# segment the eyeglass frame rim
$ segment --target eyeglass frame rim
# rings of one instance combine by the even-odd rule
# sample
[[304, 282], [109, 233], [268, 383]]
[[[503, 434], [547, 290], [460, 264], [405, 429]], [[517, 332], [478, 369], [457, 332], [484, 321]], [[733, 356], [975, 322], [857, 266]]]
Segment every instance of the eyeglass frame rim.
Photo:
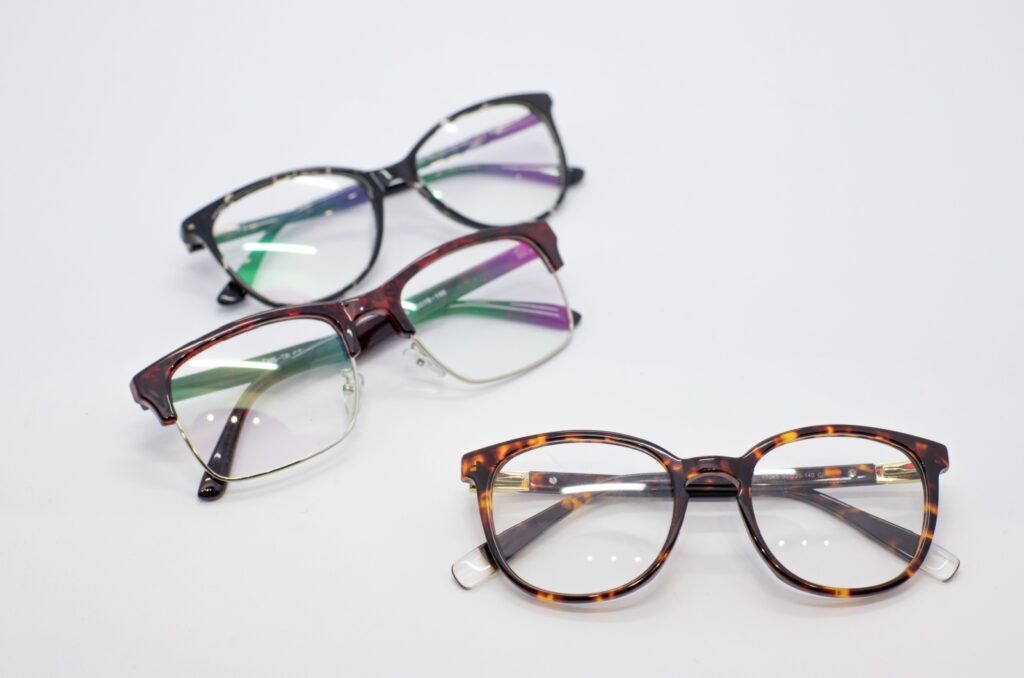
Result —
[[570, 185], [566, 153], [552, 115], [553, 100], [548, 93], [538, 92], [502, 96], [473, 104], [443, 118], [422, 135], [405, 157], [396, 163], [376, 170], [362, 170], [337, 166], [310, 166], [281, 172], [249, 183], [209, 203], [184, 219], [181, 225], [180, 236], [190, 253], [206, 248], [234, 284], [262, 303], [273, 308], [294, 305], [271, 300], [243, 281], [226, 261], [216, 241], [213, 230], [219, 214], [237, 200], [280, 181], [302, 176], [333, 175], [355, 180], [368, 197], [374, 213], [374, 245], [369, 262], [353, 280], [337, 291], [306, 303], [315, 303], [337, 299], [364, 280], [378, 259], [384, 237], [384, 198], [392, 180], [399, 179], [414, 189], [444, 215], [462, 224], [478, 230], [508, 227], [485, 224], [466, 217], [436, 198], [422, 182], [415, 161], [418, 151], [446, 122], [488, 107], [509, 104], [521, 104], [537, 115], [551, 134], [559, 155], [559, 193], [551, 209], [522, 223], [534, 223], [546, 220], [559, 208]]
[[[607, 601], [633, 592], [649, 582], [659, 571], [671, 553], [681, 529], [689, 496], [685, 486], [686, 480], [702, 473], [697, 463], [710, 457], [679, 458], [655, 443], [631, 435], [599, 430], [580, 429], [559, 431], [516, 438], [467, 453], [461, 458], [462, 480], [474, 484], [487, 549], [484, 555], [520, 590], [543, 601], [562, 603], [583, 603]], [[748, 535], [772, 572], [785, 583], [810, 593], [837, 598], [861, 597], [881, 593], [904, 583], [921, 568], [932, 544], [937, 523], [939, 475], [949, 468], [948, 450], [944, 444], [916, 436], [887, 429], [855, 425], [828, 424], [795, 428], [762, 440], [739, 457], [712, 457], [717, 461], [734, 463], [735, 467], [719, 469], [740, 483], [736, 498]], [[546, 446], [579, 442], [604, 443], [630, 448], [646, 454], [662, 464], [671, 479], [673, 494], [673, 511], [666, 539], [658, 555], [648, 568], [628, 582], [606, 591], [584, 594], [570, 594], [547, 591], [526, 581], [513, 570], [501, 553], [493, 518], [491, 497], [495, 478], [504, 464], [517, 456]], [[757, 526], [752, 497], [753, 470], [760, 459], [776, 448], [802, 440], [825, 437], [845, 437], [867, 439], [888, 445], [905, 454], [914, 464], [921, 478], [924, 491], [922, 529], [915, 556], [900, 573], [888, 581], [865, 587], [831, 587], [811, 582], [788, 570], [771, 551]]]

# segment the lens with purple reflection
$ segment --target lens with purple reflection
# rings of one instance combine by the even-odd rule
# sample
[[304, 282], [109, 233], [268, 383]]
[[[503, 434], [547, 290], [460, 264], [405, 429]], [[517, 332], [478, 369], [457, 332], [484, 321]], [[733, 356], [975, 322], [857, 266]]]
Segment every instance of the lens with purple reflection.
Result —
[[416, 340], [429, 357], [447, 372], [466, 381], [476, 382], [489, 381], [513, 375], [537, 365], [559, 352], [570, 340], [574, 324], [573, 316], [558, 279], [541, 254], [530, 243], [502, 238], [457, 250], [439, 259], [415, 275], [404, 287], [401, 304], [416, 330]]
[[418, 148], [415, 160], [420, 179], [432, 196], [450, 209], [473, 221], [490, 226], [510, 225], [537, 220], [547, 215], [557, 204], [566, 181], [566, 168], [552, 129], [542, 116], [521, 104], [498, 104], [486, 106], [442, 122], [434, 133]]

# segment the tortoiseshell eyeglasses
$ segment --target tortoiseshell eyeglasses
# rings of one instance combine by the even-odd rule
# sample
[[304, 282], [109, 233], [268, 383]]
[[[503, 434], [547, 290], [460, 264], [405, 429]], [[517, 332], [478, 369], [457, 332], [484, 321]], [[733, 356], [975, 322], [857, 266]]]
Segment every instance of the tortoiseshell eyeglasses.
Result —
[[652, 578], [666, 560], [677, 538], [689, 500], [734, 497], [754, 545], [777, 577], [798, 588], [825, 596], [848, 597], [879, 593], [903, 583], [920, 569], [945, 582], [953, 576], [960, 564], [956, 556], [931, 541], [937, 524], [939, 475], [948, 469], [948, 451], [942, 444], [894, 431], [855, 426], [829, 425], [797, 429], [763, 440], [741, 457], [707, 456], [682, 460], [654, 444], [635, 437], [599, 431], [565, 431], [521, 438], [468, 453], [462, 459], [462, 478], [476, 491], [486, 542], [455, 563], [451, 571], [462, 587], [471, 588], [499, 569], [519, 588], [545, 601], [592, 602], [608, 600], [632, 592]]
[[552, 118], [552, 99], [545, 93], [507, 96], [476, 104], [444, 118], [430, 129], [401, 161], [378, 170], [366, 171], [334, 167], [305, 168], [268, 177], [235, 190], [188, 216], [182, 224], [181, 236], [190, 252], [207, 248], [232, 279], [217, 297], [220, 304], [236, 304], [248, 294], [268, 305], [293, 304], [339, 298], [367, 275], [378, 257], [383, 235], [384, 198], [412, 188], [448, 217], [477, 229], [545, 220], [560, 204], [568, 187], [582, 180], [583, 169], [567, 167], [565, 153]]
[[265, 311], [222, 327], [178, 349], [141, 371], [131, 382], [133, 397], [145, 409], [153, 409], [163, 425], [176, 424], [187, 445], [206, 471], [199, 488], [200, 499], [217, 499], [230, 482], [261, 476], [298, 464], [333, 448], [351, 431], [359, 411], [361, 380], [355, 358], [388, 337], [402, 336], [413, 339], [406, 352], [417, 366], [470, 383], [483, 383], [517, 375], [551, 358], [567, 345], [580, 318], [569, 306], [555, 272], [562, 266], [553, 232], [545, 222], [481, 231], [449, 242], [424, 255], [379, 288], [354, 298]]

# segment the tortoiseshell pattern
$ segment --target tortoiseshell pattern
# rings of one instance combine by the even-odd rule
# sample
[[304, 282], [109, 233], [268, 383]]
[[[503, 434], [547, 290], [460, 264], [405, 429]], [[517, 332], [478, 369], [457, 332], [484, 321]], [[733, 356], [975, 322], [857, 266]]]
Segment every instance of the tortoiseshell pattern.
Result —
[[[135, 401], [145, 409], [152, 409], [163, 425], [173, 425], [177, 419], [172, 397], [172, 378], [179, 367], [196, 355], [222, 342], [261, 326], [294, 318], [319, 319], [330, 325], [342, 340], [349, 355], [354, 358], [390, 336], [413, 336], [421, 318], [402, 304], [403, 291], [407, 283], [422, 270], [441, 258], [459, 249], [499, 240], [512, 240], [530, 248], [529, 254], [517, 254], [518, 262], [533, 261], [539, 256], [549, 271], [557, 271], [562, 265], [555, 234], [545, 222], [507, 227], [497, 227], [469, 234], [439, 246], [420, 257], [381, 286], [360, 296], [333, 302], [320, 302], [264, 311], [225, 325], [173, 351], [140, 372], [132, 380], [130, 388]], [[520, 251], [514, 248], [496, 259], [470, 271], [470, 279], [455, 282], [468, 290], [519, 265], [506, 260], [510, 254]], [[204, 461], [207, 470], [226, 476], [220, 469], [230, 465], [238, 432], [235, 428], [235, 437], [222, 437], [217, 449], [217, 469]], [[550, 309], [524, 309], [503, 312], [513, 318], [551, 326]], [[208, 499], [218, 498], [223, 492], [226, 481], [207, 474], [200, 487], [200, 497]], [[194, 393], [202, 388], [192, 375], [181, 380]], [[243, 403], [235, 413], [239, 421], [244, 421], [246, 407]], [[579, 322], [580, 315], [572, 311], [572, 321]], [[454, 300], [459, 296], [453, 293], [446, 298]], [[253, 388], [259, 389], [262, 382], [254, 382]], [[280, 378], [292, 372], [281, 371]], [[246, 390], [246, 397], [257, 395]], [[231, 387], [240, 381], [223, 385]]]
[[[765, 439], [740, 457], [711, 456], [683, 459], [644, 439], [605, 431], [570, 430], [523, 437], [470, 452], [462, 457], [462, 479], [475, 487], [484, 532], [487, 558], [522, 590], [542, 600], [567, 603], [596, 602], [617, 598], [644, 585], [657, 573], [669, 555], [680, 530], [689, 498], [701, 496], [736, 497], [751, 540], [774, 573], [786, 583], [812, 593], [841, 598], [876, 594], [902, 584], [919, 570], [929, 551], [937, 522], [939, 475], [949, 468], [947, 448], [940, 443], [895, 431], [852, 425], [822, 425], [796, 429]], [[506, 560], [561, 518], [593, 498], [586, 492], [566, 498], [498, 535], [495, 530], [490, 501], [502, 464], [521, 454], [545, 446], [576, 442], [607, 443], [631, 448], [655, 458], [666, 470], [672, 486], [648, 491], [659, 494], [670, 492], [673, 499], [673, 515], [667, 538], [657, 558], [645, 572], [618, 588], [592, 594], [560, 594], [537, 588], [518, 576]], [[757, 525], [752, 498], [756, 462], [777, 447], [800, 440], [826, 437], [852, 437], [874, 440], [902, 451], [915, 467], [901, 472], [919, 474], [924, 492], [923, 524], [920, 536], [821, 493], [793, 498], [822, 504], [818, 505], [908, 561], [902, 573], [887, 582], [863, 588], [837, 588], [812, 583], [792, 573], [772, 554]], [[849, 482], [863, 483], [875, 469], [869, 465], [817, 467], [813, 479], [797, 481], [818, 488], [833, 488]], [[563, 484], [600, 482], [600, 477], [577, 474], [559, 474]], [[546, 479], [528, 477], [522, 481], [527, 491], [543, 491]]]
[[375, 239], [370, 259], [363, 271], [344, 287], [319, 300], [337, 299], [364, 279], [377, 260], [383, 236], [385, 197], [413, 188], [441, 212], [453, 220], [476, 229], [496, 228], [495, 226], [475, 221], [450, 208], [426, 187], [417, 167], [416, 153], [447, 120], [491, 106], [506, 104], [520, 104], [532, 112], [530, 118], [546, 126], [558, 151], [559, 165], [558, 178], [518, 168], [509, 168], [511, 174], [550, 182], [553, 178], [559, 185], [559, 192], [553, 206], [546, 212], [534, 217], [535, 222], [547, 219], [562, 202], [568, 187], [582, 180], [584, 172], [581, 168], [568, 168], [564, 149], [552, 117], [552, 98], [544, 92], [500, 97], [464, 108], [432, 126], [401, 161], [381, 169], [369, 171], [337, 167], [310, 167], [280, 173], [251, 183], [229, 193], [198, 210], [182, 222], [181, 237], [190, 253], [207, 248], [231, 279], [217, 299], [222, 304], [237, 304], [247, 294], [269, 306], [284, 305], [256, 292], [246, 279], [226, 264], [214, 233], [214, 224], [219, 214], [237, 200], [277, 182], [297, 177], [328, 174], [348, 178], [357, 183], [359, 198], [370, 201], [374, 214]]

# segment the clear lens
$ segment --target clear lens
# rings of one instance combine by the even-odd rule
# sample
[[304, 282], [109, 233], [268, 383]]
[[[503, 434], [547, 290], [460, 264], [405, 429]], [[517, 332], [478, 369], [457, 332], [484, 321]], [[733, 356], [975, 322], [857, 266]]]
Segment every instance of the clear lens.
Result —
[[311, 319], [290, 319], [259, 327], [218, 344], [186, 361], [174, 374], [171, 381], [172, 398], [181, 432], [201, 462], [222, 478], [239, 479], [276, 470], [319, 454], [341, 441], [352, 428], [358, 410], [359, 386], [355, 366], [334, 328], [325, 322]]
[[562, 189], [565, 169], [552, 130], [540, 116], [521, 104], [504, 104], [485, 107], [444, 122], [438, 129], [417, 151], [416, 163], [421, 181], [436, 199], [463, 216], [479, 223], [493, 226], [513, 224], [536, 220], [554, 208]]
[[376, 239], [376, 228], [372, 205], [360, 184], [348, 176], [323, 173], [282, 179], [230, 203], [217, 215], [213, 229], [214, 237], [226, 265], [253, 290], [275, 303], [302, 303], [320, 299], [336, 294], [354, 282], [370, 263]]
[[924, 486], [910, 458], [897, 448], [872, 440], [848, 437], [825, 437], [801, 440], [778, 447], [763, 457], [755, 467], [751, 498], [758, 527], [772, 554], [793, 574], [814, 584], [841, 588], [860, 588], [886, 583], [900, 574], [917, 551], [924, 518]]
[[513, 240], [497, 240], [457, 250], [430, 264], [408, 282], [403, 291], [402, 305], [416, 329], [416, 337], [425, 349], [450, 372], [468, 381], [485, 381], [513, 374], [551, 357], [567, 344], [573, 331], [571, 313], [557, 278], [548, 268], [541, 255], [529, 243]]
[[512, 570], [524, 581], [546, 591], [563, 594], [597, 594], [622, 586], [644, 573], [656, 560], [666, 542], [674, 513], [670, 475], [658, 460], [635, 449], [603, 443], [570, 443], [543, 447], [513, 457], [500, 468], [492, 496], [492, 514], [500, 551]]

